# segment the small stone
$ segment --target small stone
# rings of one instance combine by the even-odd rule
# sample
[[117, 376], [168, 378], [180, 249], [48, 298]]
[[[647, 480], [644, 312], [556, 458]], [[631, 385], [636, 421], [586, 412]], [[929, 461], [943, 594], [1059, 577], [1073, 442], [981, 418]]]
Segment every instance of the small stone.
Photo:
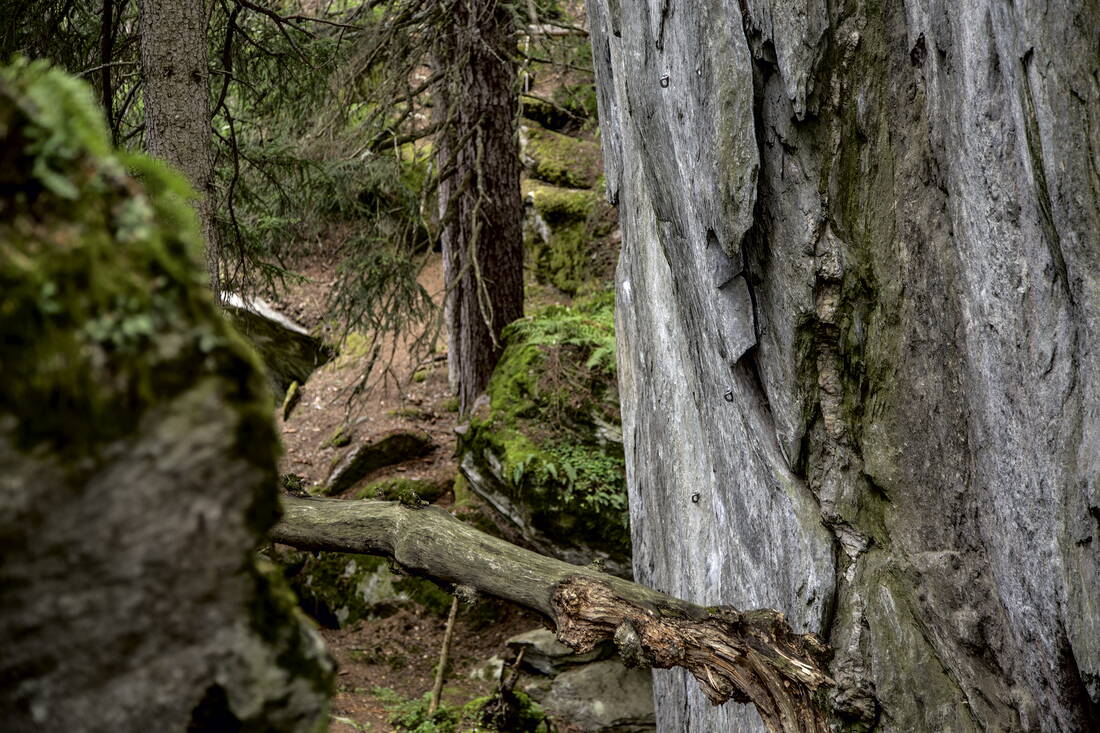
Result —
[[545, 675], [554, 675], [574, 667], [608, 657], [614, 653], [613, 649], [606, 645], [602, 645], [591, 651], [583, 654], [576, 653], [572, 648], [559, 642], [554, 633], [546, 629], [539, 628], [510, 638], [505, 644], [516, 650], [524, 649], [523, 666]]
[[582, 731], [598, 733], [636, 733], [655, 730], [655, 719], [651, 673], [649, 669], [628, 669], [617, 660], [611, 659], [586, 665], [562, 673], [554, 681], [549, 691], [538, 700], [546, 712]]

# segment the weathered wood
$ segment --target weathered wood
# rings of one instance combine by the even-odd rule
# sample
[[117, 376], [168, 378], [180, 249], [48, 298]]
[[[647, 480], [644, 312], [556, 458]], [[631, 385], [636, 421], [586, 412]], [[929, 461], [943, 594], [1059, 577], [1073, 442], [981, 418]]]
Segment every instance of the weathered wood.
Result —
[[417, 509], [394, 502], [283, 498], [284, 515], [272, 532], [272, 540], [303, 549], [371, 554], [389, 557], [408, 572], [454, 585], [466, 585], [541, 612], [555, 624], [559, 641], [583, 653], [603, 640], [613, 640], [627, 664], [660, 668], [683, 667], [695, 676], [709, 700], [716, 705], [731, 700], [753, 703], [770, 731], [817, 733], [827, 731], [826, 714], [812, 699], [815, 692], [833, 684], [825, 670], [829, 651], [815, 634], [796, 634], [781, 613], [769, 610], [741, 612], [730, 607], [704, 608], [587, 567], [573, 565], [532, 552], [476, 530], [436, 507]]

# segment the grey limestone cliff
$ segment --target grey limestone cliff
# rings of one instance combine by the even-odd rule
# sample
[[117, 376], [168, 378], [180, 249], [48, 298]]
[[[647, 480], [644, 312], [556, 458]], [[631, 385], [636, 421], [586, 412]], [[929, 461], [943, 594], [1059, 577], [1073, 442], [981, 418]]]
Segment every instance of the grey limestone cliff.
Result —
[[[819, 631], [834, 648], [835, 721], [854, 730], [1094, 731], [1100, 723], [1100, 202], [1100, 4], [980, 0], [891, 2], [588, 0], [609, 198], [618, 205], [624, 237], [618, 280], [619, 362], [636, 578], [696, 602], [779, 608], [801, 629]], [[732, 704], [712, 709], [681, 672], [655, 674], [659, 728], [668, 731], [752, 730], [755, 713]]]

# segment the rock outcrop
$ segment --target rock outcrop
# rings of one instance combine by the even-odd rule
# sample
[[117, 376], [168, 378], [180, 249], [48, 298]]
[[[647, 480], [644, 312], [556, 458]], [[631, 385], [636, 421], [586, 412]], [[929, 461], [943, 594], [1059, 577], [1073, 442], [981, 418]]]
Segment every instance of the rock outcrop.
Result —
[[197, 264], [201, 240], [184, 179], [151, 159], [111, 152], [104, 123], [87, 87], [42, 63], [0, 68], [0, 466], [0, 717], [5, 731], [323, 730], [333, 669], [316, 633], [300, 621], [295, 602], [279, 574], [258, 563], [255, 551], [279, 512], [276, 495], [278, 440], [272, 425], [269, 392], [257, 358], [219, 313]]
[[335, 461], [322, 493], [329, 495], [339, 494], [352, 488], [362, 480], [377, 470], [428, 455], [437, 447], [429, 434], [421, 430], [393, 430], [385, 435], [359, 445], [349, 450]]
[[478, 403], [468, 423], [459, 430], [460, 469], [470, 487], [538, 551], [578, 565], [598, 561], [611, 573], [629, 577], [629, 536], [624, 462], [614, 370], [614, 335], [610, 294], [603, 294], [573, 307], [553, 306], [508, 326], [504, 332], [505, 349], [490, 381], [487, 397]]
[[228, 293], [225, 298], [224, 305], [237, 330], [247, 338], [261, 356], [277, 400], [282, 401], [283, 397], [294, 384], [304, 385], [313, 371], [333, 359], [336, 353], [335, 349], [311, 334], [302, 326], [278, 311], [263, 299], [258, 297], [246, 298], [234, 293]]
[[[624, 242], [618, 274], [619, 364], [636, 578], [664, 591], [699, 602], [780, 608], [800, 629], [820, 631], [834, 647], [835, 719], [854, 730], [1094, 730], [1100, 723], [1100, 358], [1096, 348], [1100, 293], [1100, 11], [1095, 2], [1073, 5], [924, 0], [901, 4], [705, 0], [685, 6], [661, 0], [588, 0], [609, 197], [619, 208]], [[753, 730], [754, 712], [731, 705], [711, 709], [683, 673], [655, 673], [659, 729], [682, 731]]]

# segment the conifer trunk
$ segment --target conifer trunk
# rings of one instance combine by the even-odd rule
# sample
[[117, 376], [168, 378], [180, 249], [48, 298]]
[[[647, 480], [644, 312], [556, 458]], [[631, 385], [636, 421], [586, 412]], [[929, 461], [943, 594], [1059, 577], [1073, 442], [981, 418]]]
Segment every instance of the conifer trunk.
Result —
[[142, 69], [144, 82], [145, 132], [146, 146], [149, 153], [166, 161], [184, 173], [198, 195], [195, 205], [204, 238], [207, 267], [214, 292], [219, 293], [218, 248], [213, 212], [214, 179], [210, 121], [208, 54], [206, 34], [208, 20], [202, 0], [142, 0], [140, 28]]
[[504, 326], [523, 315], [522, 234], [522, 207], [519, 189], [520, 166], [516, 146], [515, 122], [517, 110], [514, 26], [509, 10], [496, 0], [457, 0], [452, 6], [453, 28], [441, 41], [435, 57], [448, 74], [442, 90], [442, 113], [447, 119], [437, 144], [437, 161], [445, 177], [440, 189], [441, 233], [448, 293], [445, 304], [449, 343], [449, 365], [452, 387], [458, 392], [461, 413], [466, 414], [486, 386], [501, 352], [500, 333]]

